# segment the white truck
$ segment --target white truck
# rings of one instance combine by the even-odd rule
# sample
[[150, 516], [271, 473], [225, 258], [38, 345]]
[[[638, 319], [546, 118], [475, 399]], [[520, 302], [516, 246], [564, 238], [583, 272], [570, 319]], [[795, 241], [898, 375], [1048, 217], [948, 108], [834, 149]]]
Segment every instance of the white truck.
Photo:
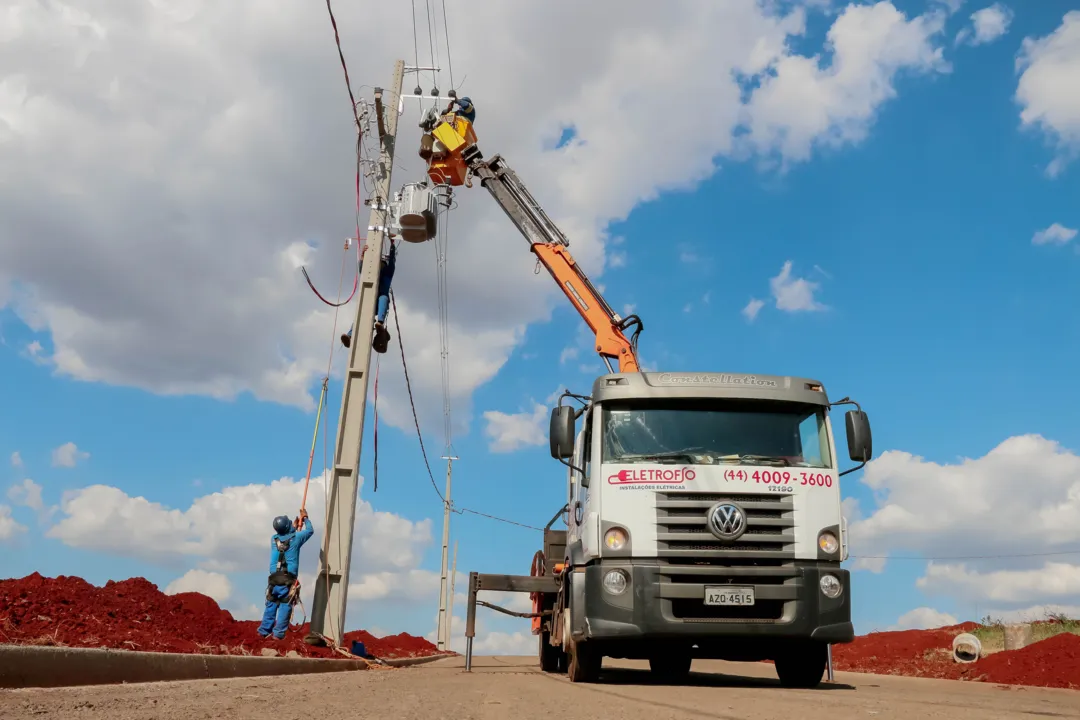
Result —
[[[839, 565], [847, 556], [839, 477], [866, 464], [873, 452], [867, 415], [848, 398], [830, 404], [821, 382], [793, 377], [718, 373], [642, 372], [637, 357], [637, 338], [643, 327], [640, 317], [617, 315], [569, 254], [569, 242], [499, 155], [485, 161], [466, 119], [432, 117], [425, 122], [443, 150], [428, 174], [437, 183], [468, 186], [477, 177], [527, 240], [532, 251], [596, 335], [595, 349], [611, 371], [595, 381], [591, 396], [564, 395], [584, 405], [577, 409], [562, 403], [551, 412], [551, 455], [569, 466], [566, 504], [545, 527], [544, 548], [535, 554], [530, 576], [470, 573], [466, 665], [470, 669], [477, 604], [522, 616], [477, 599], [483, 590], [529, 592], [533, 599], [533, 632], [539, 636], [539, 660], [544, 671], [566, 671], [573, 682], [596, 680], [604, 657], [648, 659], [653, 672], [674, 678], [688, 673], [693, 659], [772, 660], [783, 685], [810, 688], [822, 681], [829, 644], [852, 641], [850, 574]], [[829, 411], [833, 406], [855, 405], [845, 416], [849, 458], [862, 464], [840, 473]], [[567, 530], [551, 529], [559, 517], [566, 520]]]
[[[689, 672], [693, 657], [748, 661], [773, 660], [782, 685], [813, 688], [822, 680], [829, 644], [852, 641], [850, 573], [840, 567], [847, 554], [837, 455], [826, 393], [820, 382], [801, 378], [710, 373], [642, 372], [601, 376], [581, 410], [562, 404], [552, 411], [550, 437], [551, 455], [569, 464], [566, 534], [547, 529], [542, 572], [556, 583], [538, 596], [540, 660], [545, 671], [566, 670], [573, 681], [594, 681], [604, 657], [647, 659], [653, 672], [674, 679]], [[845, 414], [849, 458], [864, 464], [873, 453], [868, 418], [860, 409]]]

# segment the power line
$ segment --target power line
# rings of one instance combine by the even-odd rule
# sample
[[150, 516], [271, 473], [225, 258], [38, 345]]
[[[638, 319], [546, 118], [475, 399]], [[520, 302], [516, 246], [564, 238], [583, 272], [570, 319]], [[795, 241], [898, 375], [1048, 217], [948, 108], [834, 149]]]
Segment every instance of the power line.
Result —
[[448, 33], [448, 29], [446, 9], [446, 0], [442, 0], [444, 32], [446, 43], [446, 50], [448, 58], [448, 65], [450, 81], [450, 89], [453, 90], [455, 89], [453, 77], [451, 53], [450, 48], [450, 42]]
[[455, 509], [458, 514], [468, 513], [484, 517], [501, 522], [537, 531], [541, 531], [544, 529], [521, 523], [465, 508]]
[[446, 502], [434, 479], [423, 441], [408, 372], [399, 320], [399, 315], [396, 309], [396, 300], [392, 288], [389, 293], [391, 302], [402, 361], [406, 386], [422, 454], [426, 469], [432, 486], [442, 502]]
[[347, 88], [351, 103], [351, 112], [357, 127], [359, 133], [361, 130], [361, 123], [356, 109], [357, 105], [351, 86], [347, 65], [342, 50], [339, 33], [335, 17], [332, 8], [330, 0], [326, 0], [326, 5], [330, 18], [334, 32], [335, 42], [344, 74]]
[[[414, 420], [415, 427], [428, 476], [431, 484], [441, 501], [445, 504], [446, 500], [435, 481], [425, 449], [407, 367], [407, 362], [403, 347], [403, 342], [398, 313], [396, 309], [396, 302], [393, 290], [389, 293], [397, 333], [407, 391]], [[538, 531], [543, 529], [467, 508], [454, 506], [451, 502], [452, 509], [459, 514], [467, 513], [528, 529]]]

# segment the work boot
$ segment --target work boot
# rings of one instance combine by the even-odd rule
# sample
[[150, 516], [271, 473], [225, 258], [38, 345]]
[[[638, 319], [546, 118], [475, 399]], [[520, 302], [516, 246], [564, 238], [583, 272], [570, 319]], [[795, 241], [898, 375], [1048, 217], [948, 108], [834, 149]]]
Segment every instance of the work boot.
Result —
[[351, 340], [350, 334], [341, 334], [340, 338], [342, 343], [345, 348], [350, 348]]
[[375, 336], [373, 342], [373, 349], [380, 354], [384, 354], [387, 352], [390, 335], [388, 331], [381, 323], [376, 323], [375, 330]]

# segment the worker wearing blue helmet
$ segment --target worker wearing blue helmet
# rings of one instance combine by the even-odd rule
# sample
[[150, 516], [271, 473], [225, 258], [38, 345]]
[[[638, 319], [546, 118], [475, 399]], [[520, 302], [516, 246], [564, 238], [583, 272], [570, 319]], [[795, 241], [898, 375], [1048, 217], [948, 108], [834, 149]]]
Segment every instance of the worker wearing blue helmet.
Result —
[[262, 622], [257, 631], [262, 638], [273, 634], [276, 639], [283, 639], [289, 626], [292, 609], [298, 598], [299, 588], [298, 577], [300, 549], [313, 534], [313, 528], [305, 510], [301, 510], [295, 523], [285, 515], [274, 518], [273, 524], [274, 534], [271, 538], [271, 551], [270, 572], [266, 593], [266, 602]]
[[463, 117], [471, 123], [475, 123], [476, 112], [473, 104], [470, 98], [466, 96], [456, 99], [457, 110], [455, 110], [455, 114]]

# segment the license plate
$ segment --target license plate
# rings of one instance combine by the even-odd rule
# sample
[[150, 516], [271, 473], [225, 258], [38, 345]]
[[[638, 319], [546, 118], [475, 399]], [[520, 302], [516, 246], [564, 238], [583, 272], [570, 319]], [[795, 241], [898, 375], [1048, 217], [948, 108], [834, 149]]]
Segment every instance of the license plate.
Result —
[[704, 604], [716, 606], [751, 606], [755, 604], [754, 587], [705, 587], [705, 593]]

